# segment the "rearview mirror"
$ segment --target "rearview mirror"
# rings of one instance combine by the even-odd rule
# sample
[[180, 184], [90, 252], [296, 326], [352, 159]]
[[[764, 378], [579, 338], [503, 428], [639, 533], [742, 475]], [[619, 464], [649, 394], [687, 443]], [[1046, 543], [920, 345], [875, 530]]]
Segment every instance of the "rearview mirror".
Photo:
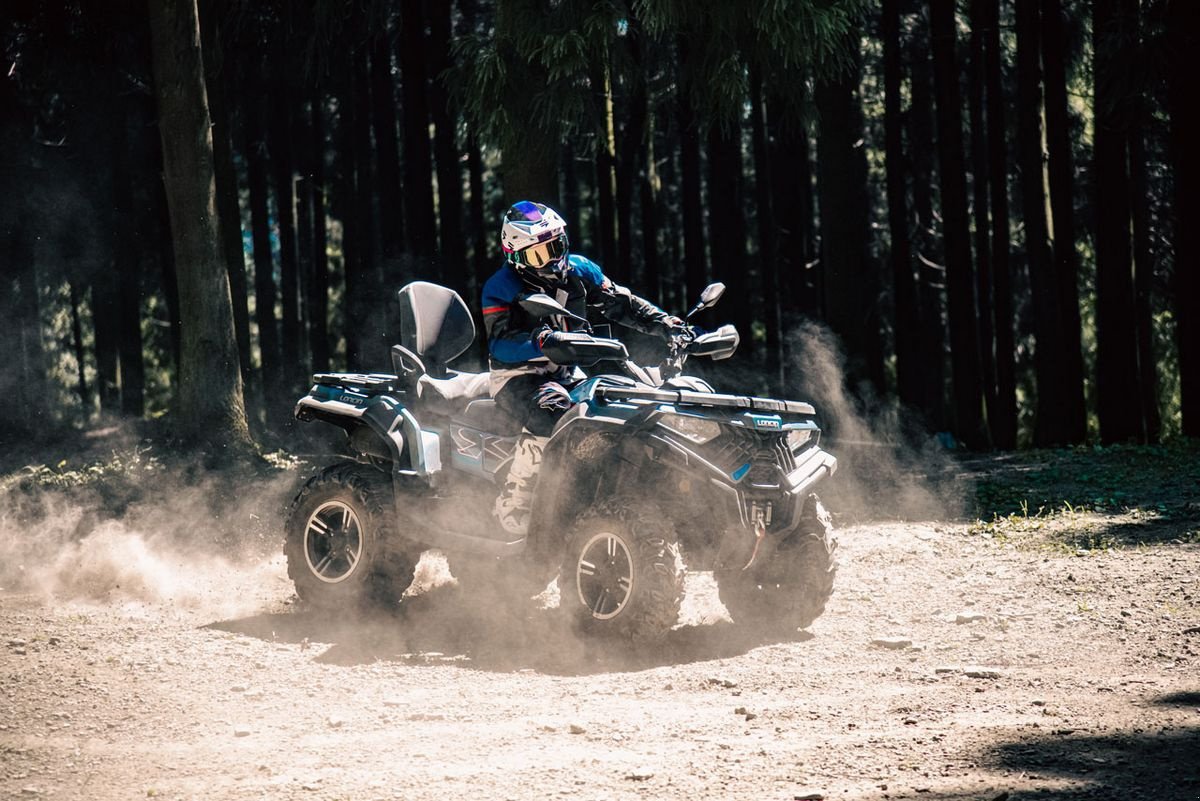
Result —
[[538, 318], [569, 314], [564, 307], [548, 295], [541, 293], [536, 293], [525, 296], [519, 301], [519, 305], [532, 316]]
[[582, 323], [587, 327], [587, 320], [572, 313], [554, 299], [544, 293], [534, 293], [519, 299], [519, 305], [528, 313], [537, 319], [555, 316], [562, 316]]
[[722, 282], [716, 282], [709, 285], [703, 290], [697, 303], [685, 316], [689, 318], [701, 310], [712, 307], [721, 298], [725, 291], [726, 287]]

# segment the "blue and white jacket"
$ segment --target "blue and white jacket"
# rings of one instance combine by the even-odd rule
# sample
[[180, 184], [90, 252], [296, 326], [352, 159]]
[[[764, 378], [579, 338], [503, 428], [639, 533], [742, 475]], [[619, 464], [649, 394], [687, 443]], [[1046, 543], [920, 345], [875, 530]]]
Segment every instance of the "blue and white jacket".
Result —
[[491, 392], [493, 397], [506, 382], [517, 375], [534, 374], [545, 375], [546, 379], [570, 382], [582, 377], [577, 368], [560, 366], [549, 361], [542, 353], [532, 333], [544, 324], [561, 331], [571, 331], [570, 321], [560, 318], [534, 320], [518, 303], [525, 296], [536, 293], [547, 293], [574, 314], [587, 319], [589, 309], [612, 321], [646, 333], [658, 334], [665, 339], [677, 320], [653, 304], [607, 278], [596, 263], [580, 255], [570, 254], [566, 271], [560, 280], [550, 285], [544, 285], [531, 277], [523, 276], [506, 262], [485, 284], [482, 293], [482, 311], [489, 349], [491, 377]]

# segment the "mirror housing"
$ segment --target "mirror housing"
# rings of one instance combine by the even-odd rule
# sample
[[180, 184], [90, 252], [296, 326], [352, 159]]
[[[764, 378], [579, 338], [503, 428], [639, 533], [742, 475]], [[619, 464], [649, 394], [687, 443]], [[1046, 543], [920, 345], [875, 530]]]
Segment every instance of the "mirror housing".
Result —
[[543, 293], [534, 293], [525, 296], [518, 301], [520, 306], [528, 313], [537, 319], [556, 316], [563, 316], [573, 320], [587, 324], [586, 319], [572, 313], [550, 296]]
[[726, 286], [720, 282], [715, 282], [707, 286], [702, 292], [699, 300], [693, 308], [687, 313], [686, 318], [690, 318], [699, 311], [709, 308], [715, 305], [725, 292]]

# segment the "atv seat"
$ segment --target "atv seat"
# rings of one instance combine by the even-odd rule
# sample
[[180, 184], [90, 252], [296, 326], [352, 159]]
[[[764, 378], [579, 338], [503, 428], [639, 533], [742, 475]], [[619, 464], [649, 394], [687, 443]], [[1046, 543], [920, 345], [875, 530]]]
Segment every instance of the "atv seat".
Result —
[[421, 375], [416, 382], [418, 396], [422, 401], [435, 403], [443, 406], [446, 412], [451, 413], [464, 410], [472, 400], [483, 398], [487, 398], [489, 394], [490, 374], [486, 372], [480, 373], [456, 372], [452, 371], [448, 377], [439, 379], [426, 375]]

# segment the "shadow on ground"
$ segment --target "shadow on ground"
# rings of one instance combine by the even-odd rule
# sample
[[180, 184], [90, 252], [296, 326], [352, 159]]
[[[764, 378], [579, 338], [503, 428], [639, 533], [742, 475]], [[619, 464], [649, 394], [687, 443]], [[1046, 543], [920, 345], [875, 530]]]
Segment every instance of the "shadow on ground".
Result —
[[315, 661], [331, 664], [352, 665], [381, 661], [458, 664], [467, 668], [502, 672], [529, 669], [548, 674], [577, 675], [644, 670], [665, 665], [697, 662], [738, 656], [763, 645], [807, 641], [813, 635], [800, 631], [787, 636], [771, 635], [725, 621], [677, 627], [661, 640], [650, 643], [610, 640], [577, 632], [555, 608], [536, 608], [531, 601], [522, 605], [481, 602], [451, 585], [444, 585], [406, 599], [394, 610], [363, 611], [356, 614], [322, 612], [298, 606], [295, 612], [263, 614], [208, 624], [208, 628], [279, 642], [322, 644]]
[[[1008, 793], [1010, 801], [1030, 799], [1058, 799], [1062, 801], [1139, 798], [1161, 801], [1194, 801], [1200, 797], [1200, 727], [1169, 727], [1150, 730], [1134, 729], [1094, 735], [1052, 734], [996, 746], [985, 758], [985, 764], [1021, 773], [1023, 783], [1049, 780], [1058, 785], [1052, 789], [1020, 789]], [[1194, 704], [1200, 693], [1182, 693], [1154, 700], [1164, 704]]]

